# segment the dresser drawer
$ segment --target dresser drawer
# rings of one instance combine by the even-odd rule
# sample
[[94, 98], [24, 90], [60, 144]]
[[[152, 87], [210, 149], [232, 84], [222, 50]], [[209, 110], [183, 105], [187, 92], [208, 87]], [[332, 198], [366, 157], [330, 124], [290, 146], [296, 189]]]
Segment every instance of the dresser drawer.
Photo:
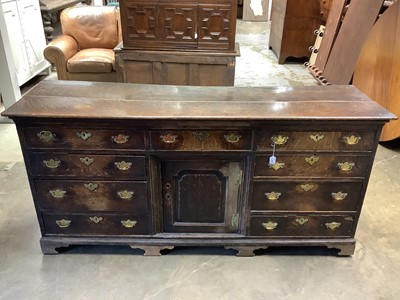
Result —
[[62, 128], [54, 127], [50, 128], [38, 127], [23, 128], [25, 140], [28, 147], [35, 148], [49, 148], [72, 149], [94, 149], [98, 150], [105, 149], [109, 149], [140, 150], [145, 149], [144, 139], [144, 135], [142, 131], [119, 130], [105, 130], [78, 128]]
[[160, 150], [177, 150], [187, 151], [220, 150], [251, 150], [252, 134], [250, 131], [151, 131], [151, 145], [153, 149]]
[[313, 131], [295, 132], [297, 131], [284, 131], [278, 132], [266, 131], [256, 132], [256, 150], [261, 151], [272, 151], [272, 146], [275, 142], [276, 152], [285, 151], [322, 151], [324, 150], [333, 152], [334, 151], [371, 151], [373, 148], [375, 137], [375, 132], [351, 132]]
[[255, 165], [254, 176], [294, 176], [310, 178], [311, 177], [365, 177], [369, 166], [371, 158], [368, 156], [335, 155], [318, 153], [317, 155], [303, 154], [276, 154], [276, 163], [273, 165], [269, 165], [269, 156], [263, 155], [257, 155], [255, 159]]
[[44, 224], [46, 234], [61, 234], [72, 235], [76, 234], [99, 235], [148, 235], [150, 232], [150, 219], [148, 215], [140, 216], [128, 214], [120, 214], [116, 215], [99, 213], [85, 214], [54, 214], [42, 213]]
[[51, 209], [59, 212], [72, 211], [121, 211], [119, 212], [133, 211], [137, 213], [148, 213], [147, 182], [97, 181], [57, 180], [35, 180], [35, 188], [40, 209]]
[[289, 237], [350, 237], [354, 235], [354, 216], [336, 216], [332, 215], [328, 216], [308, 216], [304, 215], [298, 216], [267, 216], [255, 216], [251, 217], [250, 232], [251, 236]]
[[111, 177], [119, 179], [123, 179], [138, 180], [146, 178], [145, 157], [143, 156], [130, 156], [108, 155], [73, 154], [46, 153], [37, 152], [35, 153], [30, 153], [29, 158], [31, 168], [30, 170], [33, 176], [47, 176], [86, 177], [92, 178], [95, 177]]
[[362, 182], [323, 182], [313, 181], [291, 182], [257, 181], [253, 183], [252, 210], [275, 211], [356, 211], [361, 197]]

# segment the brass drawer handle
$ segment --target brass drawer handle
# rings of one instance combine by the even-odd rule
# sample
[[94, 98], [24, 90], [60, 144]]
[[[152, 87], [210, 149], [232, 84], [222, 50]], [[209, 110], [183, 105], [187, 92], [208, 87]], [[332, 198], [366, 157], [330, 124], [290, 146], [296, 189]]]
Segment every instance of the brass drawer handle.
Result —
[[316, 134], [311, 134], [310, 137], [310, 139], [314, 141], [314, 142], [318, 142], [322, 140], [323, 138], [324, 140], [324, 136], [323, 134], [315, 133]]
[[225, 140], [230, 143], [235, 143], [239, 142], [240, 138], [241, 140], [241, 135], [233, 133], [226, 135], [224, 135]]
[[171, 144], [175, 143], [176, 142], [178, 137], [177, 135], [173, 135], [169, 133], [165, 135], [160, 135], [160, 137], [164, 143]]
[[118, 144], [122, 144], [126, 143], [129, 139], [129, 135], [119, 134], [117, 136], [113, 136], [111, 137], [112, 141]]
[[328, 223], [325, 223], [325, 225], [327, 228], [328, 229], [334, 230], [340, 227], [341, 225], [341, 223], [339, 222], [332, 222]]
[[282, 145], [286, 144], [289, 139], [289, 137], [287, 136], [278, 135], [276, 136], [272, 136], [271, 139], [274, 144], [278, 145]]
[[134, 227], [137, 223], [137, 221], [128, 219], [129, 220], [121, 220], [122, 227], [123, 226], [127, 228], [131, 228]]
[[342, 171], [351, 171], [352, 169], [355, 165], [355, 163], [349, 162], [342, 162], [344, 163], [339, 163], [337, 164], [338, 168]]
[[56, 220], [56, 224], [61, 228], [66, 228], [70, 226], [71, 222], [71, 220], [62, 219], [60, 220]]
[[124, 171], [128, 170], [132, 167], [132, 163], [130, 162], [120, 161], [122, 162], [116, 162], [114, 163], [116, 167], [120, 170]]
[[77, 137], [85, 141], [89, 139], [92, 135], [92, 133], [88, 132], [76, 132]]
[[61, 162], [62, 161], [51, 159], [49, 160], [43, 160], [43, 162], [47, 168], [54, 169], [60, 166]]
[[266, 228], [264, 229], [271, 231], [269, 230], [274, 230], [278, 225], [278, 223], [269, 221], [270, 222], [265, 223], [262, 223], [263, 228]]
[[103, 217], [93, 216], [94, 217], [89, 217], [89, 219], [92, 223], [93, 222], [97, 224], [100, 223], [103, 219]]
[[60, 199], [65, 197], [66, 195], [66, 191], [60, 189], [56, 189], [54, 190], [50, 190], [49, 193], [55, 198]]
[[269, 200], [274, 201], [279, 199], [281, 195], [281, 193], [273, 191], [268, 193], [265, 193], [266, 198]]
[[54, 141], [56, 136], [57, 135], [49, 131], [42, 131], [38, 133], [37, 134], [37, 135], [41, 141], [46, 142]]
[[91, 191], [91, 192], [95, 191], [98, 187], [98, 184], [92, 183], [85, 183], [84, 185], [84, 189], [85, 188]]
[[348, 145], [356, 145], [361, 139], [361, 137], [360, 136], [350, 135], [352, 136], [347, 136], [343, 137], [343, 142]]
[[208, 132], [202, 131], [195, 131], [197, 132], [192, 132], [192, 134], [197, 140], [202, 141], [207, 140], [205, 139], [209, 138], [210, 134]]
[[91, 165], [95, 160], [94, 158], [87, 157], [84, 157], [80, 158], [80, 161], [87, 166]]
[[124, 191], [118, 191], [117, 193], [120, 198], [126, 200], [131, 200], [133, 198], [134, 192], [135, 191], [122, 190]]
[[270, 165], [268, 166], [276, 171], [285, 167], [285, 163], [276, 162], [275, 164]]
[[296, 220], [296, 224], [297, 222], [299, 225], [303, 225], [309, 221], [309, 219], [304, 217], [300, 217], [302, 218], [296, 218], [295, 222]]
[[333, 199], [333, 200], [340, 201], [344, 200], [347, 196], [349, 194], [345, 193], [344, 193], [340, 191], [336, 193], [332, 192], [334, 193], [331, 193], [331, 195]]
[[310, 157], [306, 157], [305, 160], [308, 164], [312, 166], [318, 162], [320, 158], [314, 155]]
[[317, 186], [313, 184], [308, 183], [306, 184], [301, 184], [300, 187], [303, 191], [307, 192], [314, 191], [317, 189]]

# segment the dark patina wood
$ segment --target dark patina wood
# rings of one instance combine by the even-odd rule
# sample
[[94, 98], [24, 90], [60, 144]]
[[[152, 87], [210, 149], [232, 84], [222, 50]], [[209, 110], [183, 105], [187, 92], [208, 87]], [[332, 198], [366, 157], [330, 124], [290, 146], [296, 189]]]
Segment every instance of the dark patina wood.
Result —
[[[238, 256], [253, 256], [254, 250], [274, 246], [323, 246], [340, 249], [339, 255], [351, 255], [354, 251], [356, 229], [382, 126], [395, 116], [351, 86], [243, 88], [163, 86], [110, 83], [43, 81], [3, 114], [16, 122], [42, 235], [41, 244], [43, 253], [57, 253], [56, 249], [70, 245], [127, 245], [145, 250], [145, 255], [159, 255], [161, 249], [171, 249], [175, 246], [222, 246], [239, 250]], [[277, 163], [268, 164], [274, 143]]]

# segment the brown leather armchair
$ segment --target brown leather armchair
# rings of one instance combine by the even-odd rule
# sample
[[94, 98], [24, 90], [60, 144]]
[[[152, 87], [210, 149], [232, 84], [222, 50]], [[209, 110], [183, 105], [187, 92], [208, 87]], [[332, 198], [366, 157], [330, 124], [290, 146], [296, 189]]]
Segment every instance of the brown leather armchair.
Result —
[[115, 7], [105, 6], [81, 6], [77, 7], [71, 7], [63, 10], [60, 16], [60, 20], [63, 34], [48, 44], [44, 51], [44, 55], [47, 60], [55, 65], [57, 72], [58, 80], [112, 81], [117, 81], [115, 66], [115, 58], [113, 49], [117, 46], [122, 39], [121, 38], [119, 15], [119, 9]]

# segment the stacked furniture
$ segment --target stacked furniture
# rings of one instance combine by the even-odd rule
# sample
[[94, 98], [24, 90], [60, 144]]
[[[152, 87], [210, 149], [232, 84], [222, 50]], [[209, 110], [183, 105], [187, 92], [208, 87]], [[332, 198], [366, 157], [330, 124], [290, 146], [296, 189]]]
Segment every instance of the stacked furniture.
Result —
[[239, 53], [239, 49], [235, 42], [237, 3], [232, 0], [219, 0], [171, 1], [161, 0], [144, 2], [135, 0], [124, 0], [120, 2], [123, 43], [115, 50], [117, 65], [118, 79], [122, 82], [191, 85], [234, 85], [235, 60]]
[[252, 256], [254, 250], [271, 246], [323, 246], [340, 249], [339, 255], [352, 255], [355, 247], [355, 234], [382, 126], [395, 117], [352, 86], [326, 86], [282, 88], [233, 88], [99, 83], [43, 81], [3, 114], [13, 119], [17, 126], [36, 210], [42, 234], [41, 245], [44, 253], [57, 253], [58, 248], [73, 245], [127, 245], [145, 250], [145, 255], [159, 255], [161, 249], [177, 246], [222, 246], [239, 250], [238, 255]]

